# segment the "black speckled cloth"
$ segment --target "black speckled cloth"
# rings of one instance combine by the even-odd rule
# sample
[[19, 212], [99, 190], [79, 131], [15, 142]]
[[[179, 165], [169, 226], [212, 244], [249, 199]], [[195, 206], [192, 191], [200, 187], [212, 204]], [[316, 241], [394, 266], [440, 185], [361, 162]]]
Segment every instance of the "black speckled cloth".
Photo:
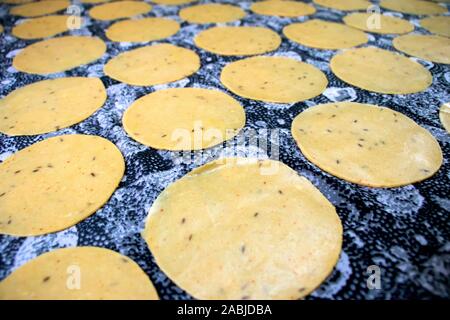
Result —
[[[104, 106], [85, 121], [54, 133], [24, 137], [10, 137], [0, 134], [0, 162], [14, 152], [50, 136], [74, 133], [98, 135], [108, 139], [117, 145], [126, 159], [126, 173], [118, 188], [103, 208], [85, 220], [64, 231], [37, 237], [24, 237], [0, 236], [0, 279], [4, 278], [16, 268], [40, 254], [58, 248], [73, 246], [99, 246], [118, 251], [136, 261], [150, 277], [162, 299], [190, 299], [191, 297], [178, 287], [160, 271], [140, 234], [148, 211], [154, 200], [165, 187], [199, 165], [224, 155], [243, 153], [250, 156], [261, 152], [269, 156], [274, 148], [259, 150], [244, 144], [226, 148], [220, 146], [203, 151], [193, 152], [192, 156], [203, 155], [198, 162], [184, 163], [176, 153], [148, 148], [132, 140], [124, 131], [121, 122], [123, 111], [136, 99], [153, 91], [173, 87], [195, 87], [214, 88], [228, 92], [243, 104], [247, 116], [246, 129], [280, 129], [280, 139], [272, 142], [279, 150], [279, 159], [310, 180], [336, 207], [344, 227], [344, 241], [341, 257], [332, 274], [308, 299], [425, 299], [450, 297], [450, 163], [450, 136], [443, 128], [439, 120], [439, 105], [449, 101], [450, 66], [417, 60], [433, 73], [433, 85], [425, 91], [409, 95], [387, 95], [369, 92], [349, 85], [339, 80], [330, 72], [329, 61], [336, 51], [318, 50], [304, 47], [288, 40], [282, 34], [282, 28], [290, 23], [316, 18], [340, 22], [345, 13], [316, 6], [317, 12], [310, 17], [282, 18], [257, 15], [248, 10], [252, 1], [198, 1], [198, 3], [216, 2], [240, 5], [248, 13], [245, 18], [229, 25], [265, 26], [278, 32], [283, 38], [281, 46], [269, 55], [282, 55], [296, 58], [314, 65], [324, 71], [329, 81], [328, 90], [311, 100], [290, 105], [278, 105], [244, 99], [229, 92], [220, 84], [219, 75], [223, 66], [240, 57], [223, 57], [200, 50], [193, 45], [193, 36], [212, 25], [192, 25], [181, 21], [177, 15], [180, 8], [192, 5], [174, 6], [154, 5], [153, 10], [144, 16], [173, 18], [181, 23], [181, 30], [172, 37], [153, 43], [170, 43], [194, 50], [201, 58], [201, 69], [191, 77], [166, 85], [147, 87], [136, 87], [120, 83], [105, 76], [102, 70], [104, 63], [121, 52], [149, 44], [120, 44], [109, 41], [103, 32], [112, 23], [90, 20], [87, 12], [92, 6], [73, 0], [72, 4], [81, 6], [87, 24], [82, 29], [68, 32], [62, 35], [95, 35], [107, 42], [107, 53], [99, 60], [64, 73], [43, 77], [18, 72], [12, 66], [12, 58], [19, 50], [35, 41], [19, 40], [11, 35], [11, 28], [23, 19], [8, 15], [9, 5], [0, 4], [0, 22], [6, 29], [0, 36], [0, 96], [4, 96], [17, 88], [43, 79], [67, 76], [99, 76], [107, 88], [108, 98]], [[406, 115], [431, 132], [438, 141], [444, 153], [444, 163], [436, 175], [423, 182], [399, 188], [377, 189], [358, 186], [329, 175], [305, 159], [290, 134], [291, 121], [303, 110], [316, 104], [343, 100], [387, 106]], [[381, 290], [370, 290], [367, 286], [367, 268], [372, 265], [381, 267]], [[368, 45], [395, 51], [391, 42], [393, 36], [371, 34]], [[425, 34], [429, 32], [419, 27], [419, 17], [390, 12], [390, 14], [408, 19], [416, 26], [415, 32]]]

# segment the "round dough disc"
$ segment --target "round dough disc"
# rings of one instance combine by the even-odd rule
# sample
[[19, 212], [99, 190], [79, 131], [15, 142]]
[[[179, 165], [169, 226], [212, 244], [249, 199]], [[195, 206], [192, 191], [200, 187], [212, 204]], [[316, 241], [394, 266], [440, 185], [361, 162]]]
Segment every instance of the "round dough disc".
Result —
[[131, 17], [149, 12], [152, 10], [152, 6], [142, 1], [129, 1], [126, 0], [122, 1], [117, 1], [109, 3], [98, 5], [89, 10], [89, 14], [92, 18], [105, 21]]
[[420, 21], [421, 26], [430, 32], [439, 35], [443, 36], [450, 37], [450, 17], [448, 16], [434, 16], [432, 17], [428, 17], [421, 20]]
[[428, 1], [416, 0], [381, 0], [380, 5], [381, 7], [386, 9], [400, 12], [410, 14], [420, 15], [431, 14], [439, 14], [447, 12], [445, 8], [435, 3], [432, 3]]
[[147, 18], [132, 20], [119, 21], [110, 26], [106, 31], [106, 35], [110, 40], [118, 42], [145, 42], [167, 38], [177, 33], [180, 27], [178, 23], [172, 19], [162, 18], [152, 18]]
[[74, 77], [70, 78], [59, 78], [41, 81], [16, 89], [0, 101], [0, 132], [13, 136], [20, 135], [35, 135], [53, 131], [73, 125], [82, 121], [91, 115], [99, 108], [103, 105], [106, 99], [106, 91], [103, 84], [99, 78], [93, 78]]
[[137, 263], [125, 256], [108, 249], [96, 247], [76, 247], [70, 248], [57, 249], [43, 254], [21, 266], [0, 283], [0, 299], [5, 300], [116, 300], [130, 299], [143, 300], [157, 300], [158, 296], [154, 287], [150, 280]]
[[398, 18], [385, 15], [378, 14], [364, 13], [353, 13], [348, 15], [343, 18], [344, 23], [352, 27], [369, 32], [373, 33], [386, 34], [401, 34], [408, 33], [414, 30], [414, 25], [409, 22], [409, 21]]
[[325, 75], [318, 69], [311, 65], [286, 57], [277, 57], [259, 56], [241, 60], [231, 63], [224, 67], [221, 73], [220, 79], [224, 86], [234, 93], [240, 96], [251, 99], [279, 103], [293, 103], [306, 100], [314, 97], [322, 93], [327, 87], [328, 81]]
[[148, 86], [167, 83], [182, 79], [196, 72], [200, 66], [200, 60], [197, 54], [191, 50], [169, 44], [158, 44], [155, 45], [143, 47], [122, 53], [108, 61], [104, 67], [105, 74], [118, 81], [137, 86]]
[[70, 3], [68, 0], [44, 0], [42, 1], [34, 2], [21, 5], [13, 7], [10, 11], [10, 14], [25, 17], [36, 17], [57, 12], [65, 9], [69, 7]]
[[80, 0], [81, 3], [94, 4], [103, 3], [112, 1], [114, 0]]
[[443, 126], [449, 134], [450, 132], [450, 103], [445, 103], [447, 104], [442, 104], [439, 115], [441, 122]]
[[30, 45], [26, 47], [13, 58], [13, 66], [20, 71], [33, 74], [39, 74], [43, 75], [47, 74], [60, 72], [72, 69], [79, 66], [90, 63], [100, 58], [106, 52], [106, 45], [100, 38], [84, 36], [65, 36], [41, 41]]
[[371, 2], [364, 0], [314, 0], [315, 3], [324, 7], [340, 10], [344, 11], [361, 10], [365, 10], [372, 5]]
[[294, 17], [310, 15], [315, 13], [316, 9], [312, 6], [304, 3], [293, 1], [285, 0], [281, 1], [277, 0], [269, 0], [265, 1], [262, 1], [252, 4], [251, 9], [254, 13], [265, 15], [269, 15], [285, 17]]
[[305, 22], [291, 24], [283, 28], [283, 32], [287, 38], [304, 46], [322, 49], [329, 49], [333, 50], [338, 49], [348, 48], [367, 43], [368, 39], [367, 35], [363, 32], [347, 26], [343, 24], [316, 19], [312, 19]]
[[432, 82], [432, 75], [427, 69], [418, 63], [407, 58], [407, 57], [385, 50], [373, 47], [367, 47], [363, 48], [350, 49], [336, 55], [331, 59], [330, 64], [331, 69], [336, 76], [342, 80], [350, 84], [363, 89], [375, 92], [390, 94], [405, 94], [419, 92], [424, 90], [430, 86]]
[[281, 43], [281, 39], [279, 35], [270, 29], [262, 27], [256, 27], [244, 26], [240, 27], [224, 26], [222, 27], [214, 27], [200, 32], [194, 39], [195, 45], [205, 50], [216, 54], [230, 56], [255, 55], [265, 53], [277, 49]]
[[375, 187], [397, 187], [421, 181], [430, 177], [439, 169], [442, 163], [442, 152], [438, 143], [432, 135], [409, 118], [400, 113], [388, 108], [373, 105], [348, 102], [323, 104], [307, 109], [295, 118], [292, 124], [292, 134], [305, 157], [322, 169], [335, 176], [360, 185]]
[[7, 4], [21, 4], [28, 3], [36, 0], [3, 0], [1, 1], [0, 2]]
[[15, 26], [12, 30], [12, 34], [18, 38], [25, 39], [34, 39], [45, 38], [53, 36], [64, 32], [69, 30], [68, 25], [68, 20], [71, 16], [59, 15], [54, 15], [52, 16], [46, 16], [32, 19], [25, 21], [25, 22]]
[[450, 64], [450, 39], [444, 37], [432, 35], [426, 35], [410, 34], [397, 37], [393, 40], [393, 45], [396, 49], [405, 53], [425, 60], [432, 61], [437, 63]]
[[0, 164], [0, 230], [1, 234], [20, 236], [40, 235], [62, 230], [74, 225], [92, 214], [105, 204], [118, 185], [124, 173], [124, 160], [119, 150], [109, 141], [98, 136], [80, 135], [63, 135], [46, 139], [17, 152]]
[[187, 21], [190, 23], [202, 24], [215, 23], [225, 23], [230, 22], [241, 19], [246, 15], [244, 11], [239, 7], [231, 5], [225, 4], [221, 4], [212, 3], [208, 4], [204, 4], [193, 6], [188, 7], [181, 9], [179, 14], [182, 19]]
[[[342, 225], [333, 205], [306, 179], [287, 166], [278, 161], [237, 158], [227, 158], [214, 161], [194, 170], [165, 189], [156, 200], [150, 209], [143, 235], [159, 267], [177, 284], [193, 296], [200, 299], [298, 299], [308, 294], [320, 285], [331, 272], [338, 259], [342, 244]], [[264, 174], [263, 169], [274, 170]]]
[[126, 131], [133, 139], [153, 148], [169, 150], [197, 150], [207, 148], [218, 144], [235, 136], [245, 126], [245, 112], [241, 105], [234, 99], [221, 91], [196, 88], [176, 88], [157, 91], [141, 98], [134, 102], [125, 113], [123, 119], [123, 124]]
[[153, 0], [151, 1], [158, 4], [167, 5], [178, 5], [190, 3], [198, 0]]

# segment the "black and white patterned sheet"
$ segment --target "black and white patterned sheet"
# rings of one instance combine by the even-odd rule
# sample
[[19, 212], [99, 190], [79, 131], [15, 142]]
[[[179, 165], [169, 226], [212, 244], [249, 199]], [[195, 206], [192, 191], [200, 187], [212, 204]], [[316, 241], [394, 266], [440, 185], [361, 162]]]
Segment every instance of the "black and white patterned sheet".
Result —
[[[135, 260], [150, 277], [162, 299], [191, 299], [188, 295], [162, 273], [140, 235], [149, 208], [162, 190], [195, 167], [219, 157], [228, 155], [269, 156], [278, 148], [280, 160], [310, 180], [336, 207], [344, 227], [344, 240], [342, 254], [332, 274], [308, 299], [425, 299], [450, 297], [450, 163], [450, 136], [443, 128], [439, 120], [439, 105], [450, 100], [450, 66], [417, 60], [433, 73], [433, 85], [425, 91], [409, 95], [387, 95], [369, 92], [344, 83], [332, 74], [329, 67], [329, 61], [336, 51], [311, 49], [289, 41], [282, 34], [282, 28], [290, 23], [316, 18], [339, 22], [346, 13], [314, 5], [318, 11], [310, 17], [282, 18], [252, 14], [249, 8], [253, 1], [198, 1], [197, 3], [226, 3], [239, 5], [248, 13], [245, 18], [227, 25], [265, 26], [278, 32], [283, 38], [281, 46], [275, 51], [268, 54], [293, 57], [316, 66], [326, 74], [330, 84], [324, 93], [308, 101], [287, 105], [265, 103], [242, 98], [229, 92], [219, 81], [220, 70], [227, 64], [242, 57], [223, 57], [195, 48], [192, 37], [212, 25], [194, 25], [181, 21], [177, 15], [180, 8], [192, 5], [172, 6], [154, 5], [153, 10], [143, 16], [173, 18], [181, 23], [181, 30], [171, 38], [142, 44], [123, 44], [110, 42], [103, 33], [112, 22], [93, 21], [86, 12], [93, 6], [72, 0], [72, 4], [79, 5], [86, 23], [82, 29], [66, 32], [62, 35], [95, 35], [107, 42], [107, 53], [99, 60], [66, 72], [43, 77], [19, 72], [12, 67], [12, 58], [24, 47], [34, 42], [17, 39], [11, 35], [11, 28], [24, 19], [8, 16], [9, 5], [0, 4], [0, 22], [6, 30], [0, 36], [0, 98], [19, 87], [44, 79], [68, 76], [99, 76], [107, 88], [108, 98], [104, 106], [85, 121], [57, 132], [35, 136], [11, 137], [0, 134], [0, 162], [18, 150], [51, 136], [74, 133], [98, 135], [110, 140], [120, 149], [126, 159], [126, 173], [119, 186], [105, 206], [87, 219], [64, 231], [36, 237], [17, 237], [0, 235], [0, 280], [24, 263], [41, 254], [57, 248], [76, 246], [99, 246], [117, 251]], [[444, 162], [438, 173], [426, 181], [399, 188], [377, 189], [359, 186], [329, 175], [305, 159], [290, 134], [290, 128], [293, 118], [307, 108], [317, 104], [343, 100], [387, 106], [408, 116], [432, 133], [439, 143], [444, 153]], [[144, 146], [128, 137], [121, 124], [122, 113], [134, 100], [153, 91], [173, 87], [194, 87], [213, 88], [227, 92], [243, 105], [247, 114], [246, 129], [257, 129], [262, 136], [265, 129], [279, 129], [280, 139], [272, 141], [272, 148], [264, 149], [239, 142], [239, 136], [234, 139], [235, 145], [219, 146], [202, 151], [191, 152], [193, 156], [199, 156], [198, 161], [190, 163], [181, 160], [177, 153], [157, 150]], [[189, 77], [173, 83], [150, 87], [136, 87], [120, 83], [104, 75], [102, 69], [106, 61], [122, 52], [153, 43], [170, 43], [194, 50], [201, 58], [201, 69]], [[381, 267], [381, 290], [369, 290], [366, 283], [368, 276], [367, 269], [371, 264]], [[391, 42], [393, 36], [371, 34], [368, 45], [395, 51]], [[429, 32], [419, 27], [419, 17], [392, 13], [388, 13], [410, 20], [416, 27], [415, 32], [425, 34]]]

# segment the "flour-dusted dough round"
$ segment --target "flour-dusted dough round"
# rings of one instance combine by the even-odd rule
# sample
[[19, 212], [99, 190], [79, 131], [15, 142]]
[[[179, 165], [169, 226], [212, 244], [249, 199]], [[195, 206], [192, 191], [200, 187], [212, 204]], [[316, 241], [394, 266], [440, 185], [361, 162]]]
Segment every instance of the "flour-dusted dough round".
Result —
[[437, 4], [428, 1], [416, 0], [381, 0], [380, 5], [382, 8], [409, 14], [420, 15], [425, 15], [440, 14], [448, 11], [445, 8]]
[[245, 126], [245, 112], [242, 106], [234, 99], [221, 91], [198, 88], [174, 88], [154, 92], [135, 101], [126, 111], [123, 118], [123, 126], [127, 133], [134, 139], [143, 144], [157, 149], [172, 150], [198, 150], [214, 146], [235, 136]]
[[363, 32], [347, 26], [343, 24], [316, 19], [312, 19], [305, 22], [290, 24], [283, 28], [283, 32], [287, 38], [305, 46], [321, 49], [329, 49], [333, 50], [338, 49], [348, 48], [367, 43], [368, 39], [367, 35]]
[[95, 6], [89, 11], [89, 15], [94, 19], [107, 21], [110, 20], [114, 20], [122, 18], [127, 18], [146, 13], [152, 11], [152, 6], [146, 2], [140, 1], [132, 1], [124, 0], [122, 1], [116, 1]]
[[268, 0], [252, 3], [251, 9], [254, 13], [264, 15], [269, 15], [285, 17], [294, 17], [310, 15], [315, 13], [316, 9], [312, 6], [301, 2], [285, 0], [281, 1], [277, 0]]
[[431, 16], [433, 17], [428, 17], [421, 20], [420, 21], [421, 26], [430, 32], [439, 35], [443, 36], [450, 37], [450, 16]]
[[117, 22], [110, 26], [106, 31], [106, 35], [110, 40], [118, 42], [145, 42], [167, 38], [177, 33], [180, 27], [178, 22], [174, 20], [166, 18], [151, 17], [147, 18], [132, 20], [126, 20]]
[[221, 73], [220, 79], [223, 85], [236, 94], [243, 97], [256, 100], [279, 103], [293, 103], [306, 100], [314, 97], [320, 94], [326, 89], [328, 82], [326, 76], [318, 69], [311, 65], [296, 60], [291, 58], [283, 57], [258, 56], [233, 62], [224, 67]]
[[408, 33], [414, 30], [414, 25], [408, 21], [395, 17], [380, 14], [362, 13], [353, 13], [348, 15], [343, 18], [344, 23], [352, 27], [369, 32], [373, 33], [386, 34], [401, 34]]
[[113, 1], [115, 0], [80, 0], [81, 3], [94, 4], [103, 3]]
[[450, 64], [450, 40], [449, 38], [433, 35], [429, 35], [409, 34], [394, 38], [393, 45], [396, 49], [409, 55], [433, 62], [446, 64]]
[[200, 61], [199, 57], [194, 51], [169, 44], [159, 44], [155, 45], [143, 47], [122, 53], [108, 61], [104, 67], [105, 74], [118, 81], [133, 85], [142, 86], [148, 86], [167, 83], [182, 79], [196, 72], [200, 66]]
[[277, 49], [281, 43], [281, 39], [279, 35], [270, 29], [262, 27], [257, 27], [243, 26], [239, 27], [227, 26], [222, 26], [220, 27], [214, 27], [200, 32], [194, 39], [195, 45], [203, 49], [220, 55], [235, 56], [262, 54]]
[[0, 283], [0, 300], [109, 300], [157, 300], [158, 296], [154, 287], [150, 280], [137, 263], [125, 256], [108, 249], [96, 247], [75, 247], [71, 248], [56, 249], [43, 254], [21, 266]]
[[191, 3], [196, 1], [198, 0], [152, 0], [152, 2], [163, 5], [178, 5]]
[[430, 177], [439, 169], [442, 163], [442, 152], [436, 139], [426, 130], [404, 115], [388, 108], [367, 104], [348, 102], [322, 104], [305, 110], [296, 117], [292, 124], [292, 134], [305, 157], [322, 169], [335, 176], [351, 182], [366, 186], [377, 187], [397, 187], [421, 181]]
[[36, 39], [50, 37], [64, 32], [69, 30], [68, 25], [68, 20], [71, 16], [61, 15], [52, 15], [31, 19], [24, 22], [12, 28], [12, 34], [18, 38], [25, 39]]
[[79, 66], [90, 63], [100, 58], [106, 52], [106, 45], [100, 38], [85, 36], [65, 36], [41, 41], [32, 44], [26, 47], [15, 56], [13, 60], [13, 66], [20, 71], [33, 74], [39, 74], [43, 75], [47, 74], [60, 72], [72, 69]]
[[202, 24], [215, 23], [225, 23], [230, 22], [241, 19], [246, 15], [245, 11], [240, 8], [236, 6], [225, 4], [221, 4], [211, 3], [209, 4], [202, 4], [188, 7], [181, 9], [179, 14], [182, 19], [187, 21], [190, 23]]
[[443, 126], [449, 134], [450, 132], [450, 102], [448, 103], [442, 104], [439, 114], [440, 119]]
[[314, 0], [314, 4], [315, 3], [324, 7], [340, 10], [344, 11], [361, 10], [365, 10], [372, 5], [370, 1], [364, 0]]
[[330, 64], [331, 69], [336, 76], [342, 80], [350, 84], [363, 89], [375, 92], [390, 94], [405, 94], [419, 92], [424, 90], [430, 86], [432, 82], [432, 75], [427, 69], [418, 63], [402, 55], [389, 51], [373, 47], [366, 47], [364, 48], [350, 49], [336, 55], [331, 59]]
[[0, 164], [0, 233], [18, 236], [28, 236], [45, 234], [62, 230], [74, 225], [92, 214], [105, 204], [118, 185], [124, 173], [124, 160], [116, 146], [106, 139], [96, 136], [78, 135], [57, 136], [43, 140], [17, 152]]
[[100, 79], [96, 78], [70, 77], [72, 78], [61, 78], [39, 81], [29, 85], [16, 89], [4, 98], [0, 100], [0, 132], [13, 136], [20, 135], [33, 135], [45, 133], [58, 130], [80, 122], [90, 116], [99, 108], [103, 105], [106, 99], [106, 91], [103, 84]]
[[11, 8], [10, 13], [11, 15], [15, 15], [25, 17], [36, 17], [57, 12], [65, 9], [70, 6], [70, 1], [66, 0], [44, 0], [42, 1], [28, 3]]
[[310, 293], [322, 283], [331, 272], [339, 257], [342, 244], [342, 225], [333, 205], [305, 178], [287, 166], [278, 161], [238, 158], [226, 158], [211, 162], [194, 170], [166, 188], [159, 196], [150, 209], [143, 235], [159, 267], [178, 285], [196, 298], [203, 299], [298, 299]]
[[0, 2], [7, 4], [21, 4], [28, 3], [36, 0], [3, 0], [1, 1]]

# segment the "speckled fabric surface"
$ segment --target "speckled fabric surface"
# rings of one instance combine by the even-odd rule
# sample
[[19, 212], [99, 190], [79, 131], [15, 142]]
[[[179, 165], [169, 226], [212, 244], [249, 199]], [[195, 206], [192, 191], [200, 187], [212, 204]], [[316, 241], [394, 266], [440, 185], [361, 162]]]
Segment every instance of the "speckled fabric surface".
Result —
[[[19, 50], [34, 41], [24, 41], [11, 36], [11, 28], [22, 20], [8, 15], [9, 5], [0, 4], [0, 22], [6, 29], [0, 36], [0, 96], [4, 96], [16, 88], [42, 79], [66, 76], [99, 76], [107, 87], [108, 99], [104, 106], [93, 115], [81, 123], [55, 133], [24, 137], [10, 137], [0, 134], [0, 162], [14, 152], [50, 136], [72, 133], [82, 133], [102, 136], [116, 144], [126, 158], [126, 173], [119, 187], [104, 207], [87, 219], [64, 231], [37, 237], [24, 237], [0, 236], [0, 280], [16, 268], [38, 255], [56, 248], [72, 246], [98, 246], [113, 249], [135, 260], [150, 277], [162, 299], [187, 299], [192, 298], [178, 287], [160, 271], [140, 234], [148, 211], [154, 200], [165, 187], [195, 167], [223, 155], [269, 156], [278, 154], [280, 160], [310, 180], [336, 207], [344, 227], [344, 241], [341, 257], [333, 273], [308, 299], [422, 299], [450, 297], [450, 136], [443, 128], [439, 120], [439, 105], [450, 100], [450, 67], [419, 60], [434, 75], [433, 85], [424, 92], [408, 95], [386, 95], [368, 92], [346, 84], [335, 77], [330, 71], [329, 62], [335, 51], [309, 49], [287, 40], [284, 36], [280, 48], [268, 55], [289, 56], [312, 64], [325, 72], [329, 82], [328, 89], [321, 95], [309, 101], [288, 105], [271, 104], [244, 99], [229, 93], [242, 103], [247, 115], [246, 129], [258, 129], [258, 135], [265, 135], [267, 129], [280, 129], [279, 139], [272, 139], [268, 149], [251, 146], [235, 138], [234, 145], [220, 146], [192, 153], [196, 161], [182, 161], [177, 153], [152, 149], [137, 143], [127, 136], [121, 124], [121, 118], [124, 111], [134, 100], [153, 91], [170, 87], [205, 87], [227, 91], [218, 80], [222, 67], [240, 57], [221, 57], [196, 48], [193, 44], [193, 36], [211, 25], [191, 25], [180, 20], [177, 14], [181, 6], [154, 5], [153, 10], [144, 16], [168, 17], [182, 22], [180, 31], [172, 37], [155, 43], [170, 43], [194, 50], [201, 56], [201, 69], [190, 77], [170, 84], [151, 87], [134, 87], [114, 81], [103, 74], [102, 68], [104, 63], [121, 52], [148, 44], [120, 44], [107, 41], [103, 31], [112, 23], [94, 21], [88, 18], [87, 11], [91, 6], [72, 0], [73, 4], [79, 5], [87, 24], [80, 30], [67, 32], [62, 35], [97, 35], [107, 43], [107, 53], [98, 61], [66, 72], [44, 77], [17, 72], [12, 66], [12, 59]], [[290, 133], [291, 122], [301, 111], [316, 104], [342, 100], [376, 104], [389, 107], [410, 117], [433, 134], [444, 152], [444, 163], [437, 174], [424, 182], [393, 189], [374, 189], [351, 184], [327, 174], [305, 159], [296, 145]], [[229, 25], [267, 26], [282, 35], [282, 28], [291, 22], [304, 21], [312, 17], [339, 22], [345, 13], [316, 6], [317, 12], [312, 16], [292, 19], [255, 15], [249, 9], [251, 1], [201, 1], [239, 4], [248, 13], [245, 18]], [[381, 290], [369, 290], [366, 283], [368, 276], [367, 269], [371, 264], [381, 267]], [[370, 35], [369, 45], [395, 51], [391, 42], [393, 36]], [[390, 13], [414, 22], [418, 33], [427, 34], [426, 30], [419, 27], [419, 17]]]

